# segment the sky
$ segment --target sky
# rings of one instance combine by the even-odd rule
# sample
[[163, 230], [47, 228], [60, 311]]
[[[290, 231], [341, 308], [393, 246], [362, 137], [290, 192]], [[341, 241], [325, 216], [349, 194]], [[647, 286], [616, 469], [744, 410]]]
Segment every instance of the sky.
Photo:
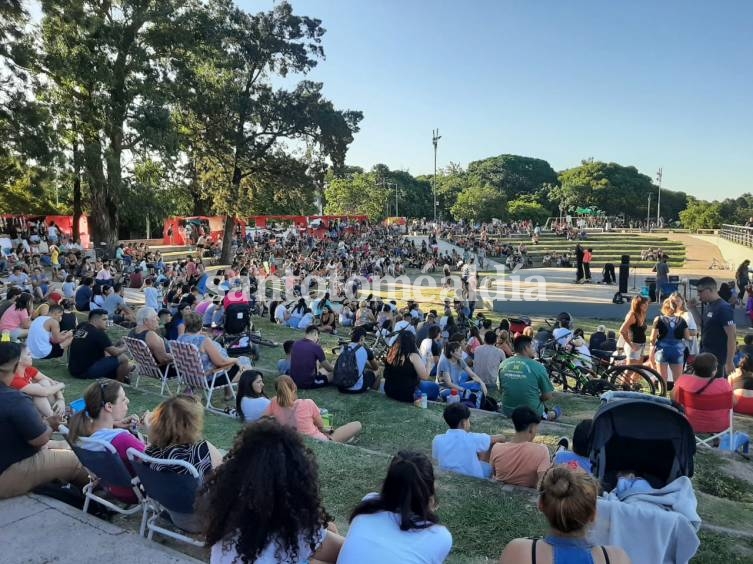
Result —
[[[575, 166], [587, 158], [635, 166], [650, 177], [663, 168], [663, 187], [683, 191], [703, 199], [719, 199], [753, 191], [750, 169], [753, 161], [753, 1], [695, 1], [513, 0], [291, 0], [296, 13], [321, 19], [326, 30], [323, 42], [326, 58], [307, 77], [324, 83], [324, 93], [338, 108], [363, 110], [364, 117], [346, 162], [369, 169], [378, 162], [419, 175], [433, 172], [432, 129], [440, 129], [437, 167], [509, 153], [546, 159], [557, 171]], [[250, 13], [271, 7], [273, 0], [235, 0]]]

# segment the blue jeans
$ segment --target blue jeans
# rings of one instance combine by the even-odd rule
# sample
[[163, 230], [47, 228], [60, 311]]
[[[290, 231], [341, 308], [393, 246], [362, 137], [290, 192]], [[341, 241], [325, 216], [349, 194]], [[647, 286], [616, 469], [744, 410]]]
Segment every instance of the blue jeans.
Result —
[[[457, 385], [464, 389], [474, 393], [479, 393], [482, 389], [480, 384], [470, 379], [464, 371], [460, 376]], [[451, 394], [451, 388], [445, 388], [440, 393], [441, 397], [445, 398]]]
[[440, 391], [439, 386], [436, 382], [428, 381], [424, 380], [420, 380], [418, 385], [419, 389], [422, 393], [426, 393], [428, 400], [432, 401], [436, 401], [438, 399]]

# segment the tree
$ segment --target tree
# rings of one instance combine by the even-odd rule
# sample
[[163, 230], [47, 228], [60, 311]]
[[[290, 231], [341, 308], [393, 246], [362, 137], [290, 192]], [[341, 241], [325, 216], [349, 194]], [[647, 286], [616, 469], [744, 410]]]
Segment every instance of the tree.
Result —
[[451, 212], [454, 218], [458, 220], [463, 220], [471, 222], [488, 221], [494, 218], [502, 219], [506, 217], [506, 201], [504, 197], [501, 193], [491, 186], [471, 185], [458, 194], [455, 204], [451, 207]]
[[479, 184], [488, 185], [500, 191], [508, 199], [513, 199], [520, 194], [529, 194], [537, 192], [544, 184], [557, 184], [557, 175], [547, 161], [540, 159], [515, 155], [505, 154], [469, 163], [467, 173], [469, 180]]
[[680, 212], [679, 216], [683, 227], [691, 230], [720, 228], [722, 221], [722, 205], [718, 202], [706, 202], [690, 197], [686, 209]]
[[289, 3], [281, 2], [270, 11], [252, 15], [235, 8], [228, 0], [192, 0], [181, 16], [181, 29], [190, 29], [192, 33], [176, 36], [171, 58], [178, 84], [182, 87], [181, 102], [199, 126], [193, 131], [203, 139], [203, 157], [211, 160], [224, 176], [213, 193], [215, 210], [228, 216], [224, 230], [222, 259], [229, 262], [234, 222], [233, 218], [244, 213], [244, 179], [259, 177], [270, 179], [284, 175], [283, 165], [291, 159], [290, 144], [306, 142], [316, 145], [336, 169], [343, 165], [346, 151], [363, 115], [358, 111], [337, 111], [331, 102], [322, 97], [322, 84], [303, 80], [290, 90], [274, 87], [271, 78], [308, 73], [323, 55], [321, 41], [324, 31], [319, 20], [295, 15]]
[[507, 211], [508, 215], [511, 220], [531, 220], [535, 223], [544, 224], [550, 216], [550, 212], [537, 202], [534, 195], [523, 195], [510, 202], [507, 206]]
[[358, 215], [367, 215], [371, 221], [375, 221], [385, 216], [385, 212], [390, 195], [389, 190], [383, 185], [377, 184], [377, 177], [375, 173], [354, 174], [344, 178], [335, 178], [330, 180], [325, 190], [326, 206], [324, 210], [326, 214], [341, 215], [349, 214]]

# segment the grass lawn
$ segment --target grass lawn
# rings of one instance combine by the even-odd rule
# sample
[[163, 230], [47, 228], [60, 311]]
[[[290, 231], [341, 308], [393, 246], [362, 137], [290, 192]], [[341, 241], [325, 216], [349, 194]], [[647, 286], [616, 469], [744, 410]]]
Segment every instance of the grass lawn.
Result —
[[[349, 512], [365, 494], [378, 489], [391, 456], [404, 447], [430, 453], [432, 436], [445, 431], [441, 405], [431, 405], [426, 411], [395, 402], [375, 392], [359, 396], [344, 396], [331, 389], [300, 392], [333, 413], [336, 426], [353, 419], [363, 422], [364, 430], [353, 446], [308, 441], [317, 456], [325, 505], [334, 517], [341, 532], [346, 533]], [[515, 537], [541, 535], [545, 532], [543, 519], [535, 508], [535, 492], [505, 487], [491, 482], [438, 472], [439, 513], [441, 520], [453, 534], [454, 544], [450, 562], [464, 563], [489, 562], [496, 560], [507, 542]], [[694, 481], [704, 523], [749, 532], [753, 524], [753, 497], [750, 493], [753, 473], [749, 462], [704, 452], [696, 456], [696, 474]], [[702, 544], [695, 563], [753, 562], [753, 540], [746, 536], [703, 529], [701, 533]], [[599, 403], [596, 399], [560, 394], [556, 402], [563, 407], [565, 415], [561, 424], [542, 423], [538, 440], [552, 448], [560, 435], [571, 435], [573, 425], [582, 418], [591, 416]], [[241, 424], [226, 416], [207, 414], [205, 429], [207, 438], [222, 449], [229, 448]], [[140, 413], [157, 405], [160, 400], [157, 382], [142, 380], [139, 389], [127, 388], [132, 413]], [[66, 398], [69, 402], [81, 396], [87, 382], [70, 378], [65, 367], [58, 362], [44, 361], [37, 364], [44, 373], [67, 383]], [[512, 434], [511, 421], [499, 415], [473, 413], [472, 426], [476, 431]], [[282, 349], [263, 348], [257, 367], [264, 372], [267, 395], [272, 395], [276, 360], [282, 356]], [[301, 333], [256, 320], [265, 337], [280, 341], [300, 337]], [[188, 549], [179, 543], [170, 545], [206, 560], [207, 551]], [[327, 351], [336, 344], [337, 337], [322, 335], [323, 346]], [[137, 528], [135, 520], [129, 519], [125, 526]]]

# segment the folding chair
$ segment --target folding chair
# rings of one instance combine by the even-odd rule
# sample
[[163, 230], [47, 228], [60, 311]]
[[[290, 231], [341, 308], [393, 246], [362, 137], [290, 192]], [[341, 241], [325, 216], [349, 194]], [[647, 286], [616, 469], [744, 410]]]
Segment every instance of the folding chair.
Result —
[[[676, 401], [685, 407], [690, 422], [696, 436], [696, 444], [713, 448], [712, 442], [717, 439], [721, 439], [724, 435], [729, 434], [730, 444], [733, 444], [734, 433], [733, 428], [733, 395], [731, 391], [717, 394], [697, 394], [686, 392], [681, 388]], [[724, 427], [712, 426], [694, 421], [693, 412], [714, 411], [722, 410], [728, 411], [728, 416]], [[699, 438], [697, 434], [710, 434], [709, 438]]]
[[[160, 526], [158, 522], [165, 509], [169, 513], [172, 524], [177, 528], [190, 533], [199, 532], [201, 528], [194, 507], [197, 492], [202, 482], [200, 475], [196, 468], [186, 461], [155, 458], [129, 447], [127, 455], [146, 495], [146, 507], [150, 514], [146, 522], [149, 540], [153, 540], [154, 532], [197, 546], [203, 546], [204, 542], [178, 532]], [[159, 470], [153, 469], [152, 464], [157, 464], [164, 468]], [[183, 469], [187, 473], [178, 473]]]
[[170, 341], [170, 348], [181, 383], [185, 388], [200, 389], [206, 398], [206, 409], [220, 413], [222, 411], [212, 407], [211, 398], [215, 389], [229, 387], [234, 399], [236, 394], [227, 369], [221, 368], [213, 371], [208, 374], [204, 373], [199, 351], [194, 344], [175, 341]]
[[[81, 489], [85, 497], [83, 512], [88, 514], [88, 508], [91, 501], [95, 501], [110, 510], [123, 515], [132, 515], [142, 511], [140, 533], [143, 537], [146, 525], [147, 509], [144, 497], [139, 486], [139, 477], [132, 477], [113, 445], [109, 442], [82, 436], [74, 445], [68, 441], [68, 429], [61, 425], [59, 431], [69, 443], [76, 456], [89, 473], [89, 483]], [[128, 507], [120, 506], [96, 494], [95, 490], [100, 487], [117, 487], [132, 490], [138, 502]]]
[[141, 375], [157, 379], [161, 381], [160, 395], [164, 395], [165, 388], [170, 395], [168, 380], [168, 375], [170, 367], [175, 365], [172, 361], [162, 369], [160, 368], [148, 346], [145, 341], [129, 337], [124, 337], [123, 340], [130, 354], [137, 363], [136, 378], [134, 386], [138, 387]]

